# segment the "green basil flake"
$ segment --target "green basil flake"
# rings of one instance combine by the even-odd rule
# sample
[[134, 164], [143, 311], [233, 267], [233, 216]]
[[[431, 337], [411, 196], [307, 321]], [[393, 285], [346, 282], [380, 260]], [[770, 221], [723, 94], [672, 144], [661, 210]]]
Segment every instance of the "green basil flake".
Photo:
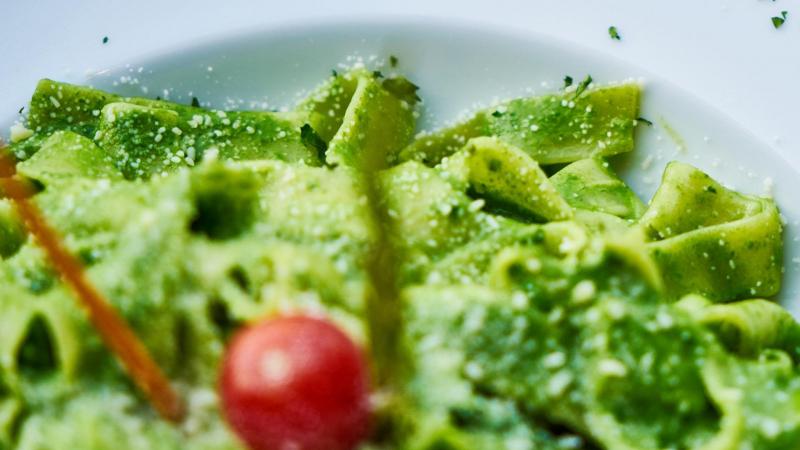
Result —
[[566, 88], [572, 85], [573, 83], [573, 78], [570, 76], [568, 75], [564, 77], [564, 88]]
[[394, 68], [398, 66], [399, 61], [397, 57], [393, 55], [390, 55], [389, 58], [390, 67]]
[[198, 98], [193, 96], [192, 98], [191, 105], [193, 107], [199, 107], [201, 106]]
[[301, 128], [301, 141], [306, 147], [316, 151], [318, 157], [321, 162], [325, 163], [325, 155], [327, 148], [327, 144], [312, 127], [311, 125], [306, 123]]
[[637, 121], [644, 124], [648, 126], [652, 126], [653, 124], [653, 122], [643, 117], [637, 117], [636, 120]]
[[102, 42], [103, 44], [107, 44], [109, 40], [108, 36], [105, 36], [102, 38]]
[[788, 15], [788, 11], [781, 11], [781, 16], [776, 16], [771, 18], [772, 23], [775, 29], [780, 29], [778, 28], [782, 27], [786, 20]]
[[589, 86], [592, 82], [593, 80], [591, 76], [592, 75], [587, 75], [585, 79], [579, 83], [576, 89], [574, 94], [573, 99], [579, 97]]
[[398, 99], [405, 101], [412, 105], [421, 100], [421, 99], [417, 94], [419, 87], [405, 78], [403, 77], [393, 77], [385, 79], [382, 84], [383, 88], [385, 89]]
[[613, 39], [618, 41], [622, 39], [616, 27], [611, 25], [608, 29], [609, 36]]

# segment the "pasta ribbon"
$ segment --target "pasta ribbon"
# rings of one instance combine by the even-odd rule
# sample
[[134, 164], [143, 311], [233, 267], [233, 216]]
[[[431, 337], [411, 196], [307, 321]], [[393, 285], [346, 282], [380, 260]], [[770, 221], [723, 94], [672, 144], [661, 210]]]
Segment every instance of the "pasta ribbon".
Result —
[[783, 244], [782, 239], [782, 226], [777, 207], [771, 199], [746, 196], [725, 188], [704, 173], [685, 163], [673, 162], [665, 170], [662, 183], [639, 223], [649, 235], [652, 241], [649, 245], [651, 254], [661, 269], [667, 294], [674, 299], [689, 293], [698, 293], [714, 300], [728, 300], [777, 294], [781, 285]]

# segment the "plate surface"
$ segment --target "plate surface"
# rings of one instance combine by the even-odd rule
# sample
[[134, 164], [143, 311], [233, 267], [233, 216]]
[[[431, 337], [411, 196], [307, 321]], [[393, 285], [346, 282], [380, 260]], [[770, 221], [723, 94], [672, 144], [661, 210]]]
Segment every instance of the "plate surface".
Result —
[[800, 175], [775, 152], [717, 110], [657, 76], [630, 65], [551, 38], [529, 33], [514, 34], [496, 28], [455, 25], [433, 20], [384, 20], [310, 24], [253, 31], [158, 54], [113, 70], [104, 71], [86, 78], [85, 83], [124, 95], [155, 96], [186, 103], [196, 96], [205, 107], [256, 109], [291, 107], [302, 95], [329, 76], [332, 69], [340, 70], [359, 61], [376, 68], [392, 54], [400, 60], [397, 69], [419, 85], [424, 108], [420, 129], [436, 128], [479, 106], [510, 97], [541, 94], [559, 89], [566, 74], [577, 81], [590, 74], [597, 84], [632, 79], [641, 80], [645, 87], [642, 116], [654, 122], [654, 127], [639, 126], [636, 152], [611, 161], [646, 202], [658, 186], [665, 163], [678, 159], [697, 166], [727, 186], [749, 194], [773, 194], [785, 219], [785, 281], [779, 299], [800, 318], [800, 240], [796, 231], [800, 222], [800, 204], [795, 197], [800, 193]]

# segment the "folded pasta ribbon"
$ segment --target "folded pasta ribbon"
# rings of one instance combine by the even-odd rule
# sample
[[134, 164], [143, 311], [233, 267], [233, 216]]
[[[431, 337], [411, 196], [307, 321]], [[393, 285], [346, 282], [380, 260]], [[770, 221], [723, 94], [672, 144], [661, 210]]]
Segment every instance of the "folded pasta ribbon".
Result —
[[5, 151], [5, 147], [0, 141], [0, 186], [7, 197], [13, 201], [20, 216], [23, 220], [31, 234], [35, 237], [55, 268], [72, 290], [88, 314], [88, 318], [110, 350], [116, 355], [134, 382], [143, 392], [157, 412], [164, 418], [172, 422], [180, 422], [185, 414], [183, 402], [171, 386], [169, 381], [130, 327], [92, 283], [88, 279], [79, 261], [66, 249], [57, 233], [47, 222], [35, 204], [27, 200], [31, 195], [30, 187], [25, 183], [15, 178], [16, 171], [15, 164]]

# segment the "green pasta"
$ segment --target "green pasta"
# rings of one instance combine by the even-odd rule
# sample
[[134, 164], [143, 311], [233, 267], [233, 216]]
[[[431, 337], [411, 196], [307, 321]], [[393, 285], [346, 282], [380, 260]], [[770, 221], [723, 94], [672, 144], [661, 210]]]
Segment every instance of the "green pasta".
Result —
[[728, 300], [759, 296], [772, 296], [780, 290], [782, 271], [782, 226], [776, 205], [769, 199], [745, 196], [726, 189], [702, 172], [684, 163], [671, 163], [666, 168], [663, 181], [640, 222], [654, 241], [649, 245], [654, 259], [661, 267], [670, 296], [675, 297], [691, 293], [701, 294], [715, 300]]
[[363, 164], [367, 161], [380, 161], [380, 168], [384, 168], [400, 149], [404, 147], [410, 140], [414, 129], [412, 105], [385, 89], [377, 77], [367, 73], [348, 75], [358, 77], [358, 81], [349, 105], [344, 114], [340, 128], [332, 138], [326, 157], [326, 163], [333, 165], [337, 164], [352, 165]]
[[577, 161], [568, 165], [552, 176], [551, 181], [560, 194], [569, 204], [575, 208], [609, 214], [628, 220], [638, 220], [644, 212], [645, 206], [631, 189], [610, 170], [608, 162], [598, 158], [591, 158]]
[[[572, 218], [572, 210], [551, 184], [546, 175], [534, 160], [524, 152], [495, 138], [482, 137], [470, 139], [462, 152], [454, 154], [451, 158], [455, 160], [462, 159], [462, 170], [470, 189], [492, 206], [514, 212], [531, 219], [550, 221], [566, 220]], [[450, 162], [450, 168], [457, 170], [454, 166], [459, 162]]]
[[484, 136], [495, 136], [521, 149], [542, 165], [570, 162], [589, 157], [613, 155], [631, 151], [633, 147], [634, 131], [638, 114], [640, 87], [635, 84], [625, 84], [586, 91], [511, 100], [492, 109], [480, 111], [472, 118], [464, 122], [421, 138], [400, 153], [400, 160], [417, 160], [429, 164], [435, 164], [462, 147], [470, 138]]
[[[781, 290], [783, 227], [774, 200], [733, 192], [689, 164], [672, 162], [648, 207], [612, 169], [608, 158], [633, 150], [641, 87], [635, 83], [592, 87], [503, 102], [449, 128], [415, 136], [419, 104], [416, 86], [405, 78], [359, 68], [331, 76], [289, 112], [221, 111], [144, 98], [131, 98], [48, 80], [42, 80], [31, 98], [28, 137], [11, 144], [20, 178], [35, 188], [32, 199], [86, 268], [88, 277], [127, 321], [187, 400], [188, 418], [178, 427], [159, 419], [125, 376], [6, 199], [0, 198], [0, 448], [20, 450], [134, 448], [228, 450], [244, 448], [224, 421], [217, 392], [219, 365], [232, 336], [247, 324], [280, 311], [309, 311], [329, 318], [362, 347], [372, 349], [373, 363], [400, 373], [390, 408], [378, 411], [376, 431], [360, 450], [607, 449], [773, 450], [800, 448], [800, 324], [770, 298]], [[398, 299], [382, 299], [372, 281], [377, 270], [397, 283]], [[375, 326], [376, 308], [398, 308], [396, 319]], [[380, 327], [398, 339], [394, 355], [376, 333]], [[391, 262], [374, 257], [383, 236], [391, 253]]]

